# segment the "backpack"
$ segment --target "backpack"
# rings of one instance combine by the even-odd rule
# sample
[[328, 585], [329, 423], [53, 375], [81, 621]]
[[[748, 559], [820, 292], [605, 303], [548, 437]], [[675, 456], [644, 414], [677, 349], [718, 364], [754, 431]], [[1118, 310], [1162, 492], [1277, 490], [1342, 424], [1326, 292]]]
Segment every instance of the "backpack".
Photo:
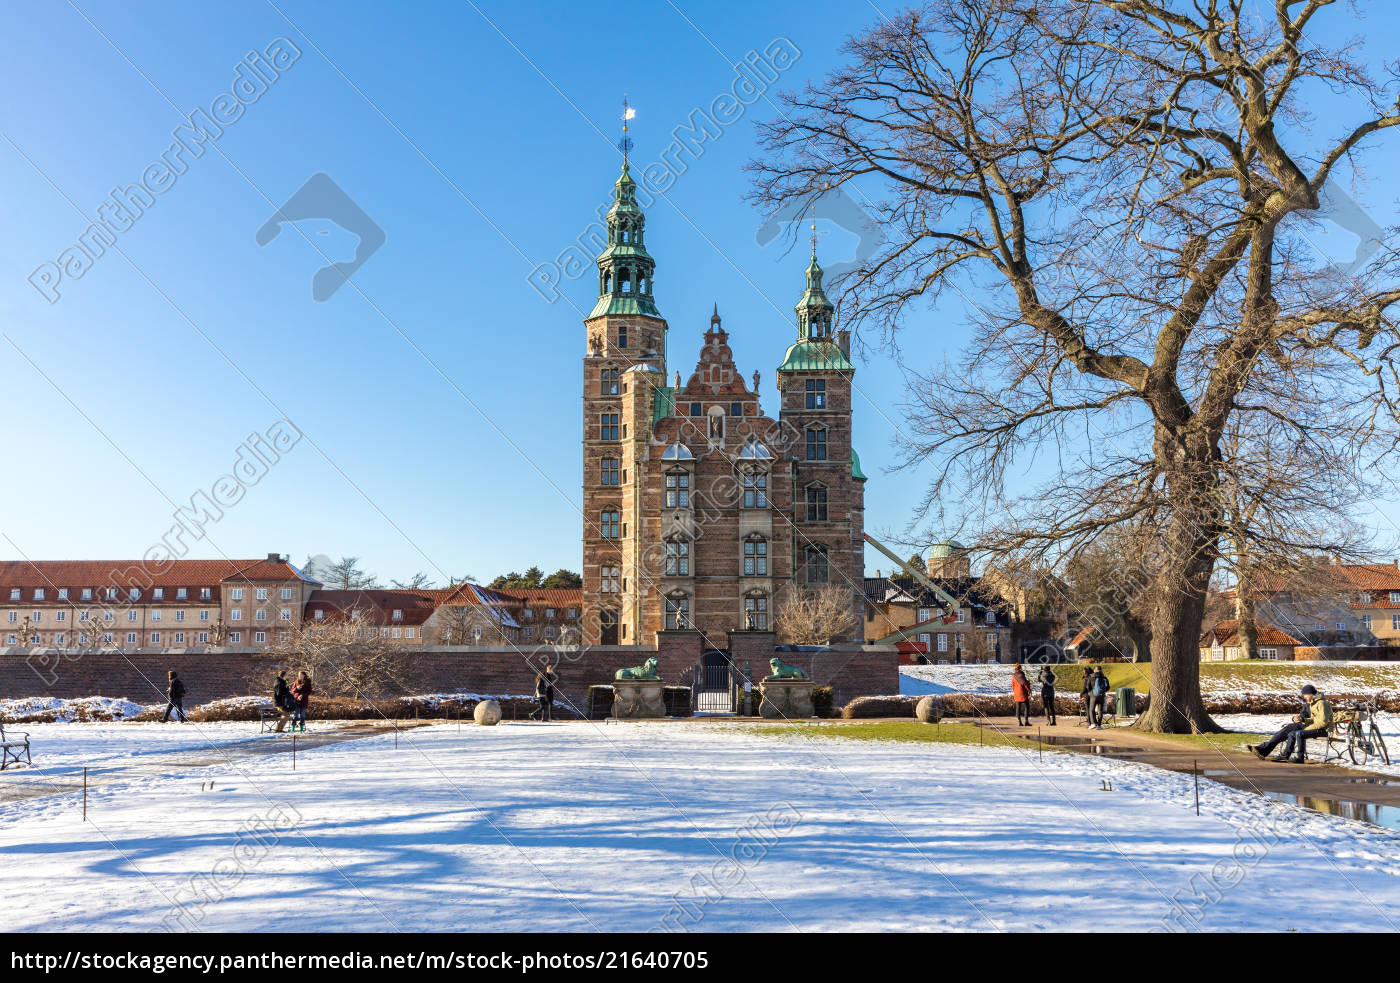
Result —
[[1095, 696], [1101, 696], [1106, 695], [1109, 689], [1109, 682], [1106, 676], [1096, 676], [1092, 683], [1092, 691]]

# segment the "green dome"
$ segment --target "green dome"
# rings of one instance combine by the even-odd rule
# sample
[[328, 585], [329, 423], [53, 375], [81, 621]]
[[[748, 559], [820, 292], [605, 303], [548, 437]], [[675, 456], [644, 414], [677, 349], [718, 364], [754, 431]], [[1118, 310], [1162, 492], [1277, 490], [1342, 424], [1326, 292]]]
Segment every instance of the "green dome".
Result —
[[955, 540], [948, 539], [935, 544], [930, 551], [930, 557], [938, 559], [946, 559], [958, 553], [966, 552], [966, 547]]

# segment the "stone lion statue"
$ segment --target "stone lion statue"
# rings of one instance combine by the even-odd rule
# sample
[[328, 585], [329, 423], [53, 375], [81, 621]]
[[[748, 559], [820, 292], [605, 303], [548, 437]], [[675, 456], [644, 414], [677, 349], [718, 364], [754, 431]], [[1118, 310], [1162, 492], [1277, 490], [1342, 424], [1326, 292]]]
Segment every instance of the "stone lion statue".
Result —
[[807, 674], [802, 669], [784, 662], [780, 659], [775, 657], [770, 660], [771, 675], [767, 678], [774, 679], [785, 679], [804, 680], [808, 678]]
[[615, 674], [615, 679], [622, 680], [657, 680], [658, 659], [650, 656], [642, 666], [620, 669]]

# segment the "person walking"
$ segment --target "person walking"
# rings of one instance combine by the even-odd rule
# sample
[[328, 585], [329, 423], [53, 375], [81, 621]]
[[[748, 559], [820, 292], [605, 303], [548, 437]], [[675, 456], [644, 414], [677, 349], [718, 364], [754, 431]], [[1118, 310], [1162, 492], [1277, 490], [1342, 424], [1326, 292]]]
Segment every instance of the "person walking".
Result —
[[1039, 675], [1039, 682], [1043, 709], [1050, 726], [1056, 726], [1055, 697], [1055, 688], [1057, 677], [1050, 665], [1046, 665], [1041, 668]]
[[1304, 712], [1294, 716], [1293, 721], [1282, 728], [1265, 743], [1246, 746], [1262, 760], [1269, 760], [1269, 755], [1279, 743], [1284, 743], [1284, 749], [1281, 756], [1270, 760], [1300, 763], [1306, 762], [1306, 739], [1324, 736], [1335, 720], [1334, 713], [1329, 701], [1310, 683], [1300, 689], [1306, 704]]
[[1090, 715], [1095, 729], [1103, 729], [1102, 721], [1105, 711], [1106, 698], [1110, 685], [1110, 683], [1101, 666], [1096, 668], [1090, 683], [1091, 711]]
[[1092, 696], [1092, 684], [1094, 676], [1093, 669], [1085, 665], [1083, 672], [1080, 695], [1081, 703], [1084, 712], [1085, 726], [1092, 726], [1091, 712]]
[[186, 714], [183, 708], [183, 700], [187, 692], [185, 685], [178, 675], [174, 669], [168, 671], [168, 681], [167, 694], [168, 702], [161, 722], [168, 722], [173, 709], [180, 723], [187, 722]]
[[1013, 698], [1018, 726], [1029, 726], [1029, 708], [1030, 685], [1022, 667], [1018, 662], [1013, 670], [1012, 679]]
[[536, 711], [531, 714], [532, 718], [537, 716], [543, 722], [552, 722], [552, 705], [554, 697], [554, 689], [557, 678], [554, 673], [552, 666], [546, 665], [541, 673], [537, 674], [535, 685], [535, 695], [539, 705]]
[[274, 685], [273, 703], [279, 717], [274, 732], [281, 733], [290, 719], [297, 706], [296, 702], [292, 695], [290, 687], [286, 679], [286, 670], [280, 670]]
[[291, 693], [295, 706], [292, 715], [292, 729], [295, 733], [299, 722], [301, 732], [305, 734], [305, 723], [310, 697], [313, 692], [313, 686], [308, 674], [303, 670], [298, 673], [291, 688]]

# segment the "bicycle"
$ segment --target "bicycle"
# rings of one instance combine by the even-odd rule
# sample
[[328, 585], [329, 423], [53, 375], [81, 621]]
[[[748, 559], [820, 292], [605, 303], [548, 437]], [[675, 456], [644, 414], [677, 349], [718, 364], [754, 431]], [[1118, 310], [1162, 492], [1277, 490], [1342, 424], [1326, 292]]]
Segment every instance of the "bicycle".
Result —
[[1337, 739], [1344, 739], [1348, 756], [1353, 764], [1365, 765], [1371, 757], [1378, 757], [1386, 765], [1390, 765], [1390, 756], [1376, 720], [1378, 709], [1374, 695], [1369, 701], [1351, 707], [1339, 713], [1337, 723], [1338, 730]]

